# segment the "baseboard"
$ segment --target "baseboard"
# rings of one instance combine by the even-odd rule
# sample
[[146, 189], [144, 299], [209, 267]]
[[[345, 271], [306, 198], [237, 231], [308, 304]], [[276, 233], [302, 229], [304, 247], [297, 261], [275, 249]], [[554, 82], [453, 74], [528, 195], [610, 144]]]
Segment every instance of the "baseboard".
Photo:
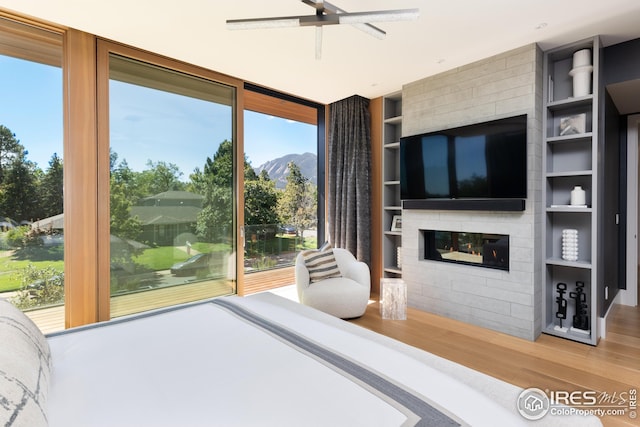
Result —
[[628, 290], [627, 289], [623, 289], [618, 292], [618, 296], [620, 296], [620, 304], [625, 305], [632, 306], [634, 307], [638, 305], [638, 301], [636, 299], [636, 295]]
[[612, 310], [616, 304], [622, 304], [621, 300], [622, 300], [621, 292], [618, 292], [616, 296], [610, 305], [607, 311], [604, 316], [599, 318], [599, 326], [598, 330], [602, 339], [606, 338], [607, 330], [607, 319]]

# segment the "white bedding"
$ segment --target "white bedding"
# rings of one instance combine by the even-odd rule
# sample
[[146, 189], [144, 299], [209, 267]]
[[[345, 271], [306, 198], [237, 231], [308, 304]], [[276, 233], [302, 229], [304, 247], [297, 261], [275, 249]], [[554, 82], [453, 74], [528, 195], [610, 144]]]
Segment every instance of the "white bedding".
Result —
[[[111, 322], [105, 326], [83, 328], [48, 337], [53, 365], [48, 403], [48, 420], [51, 427], [94, 426], [379, 426], [415, 425], [416, 419], [396, 402], [355, 376], [349, 375], [302, 349], [213, 303], [201, 303], [124, 321]], [[360, 363], [373, 375], [403, 387], [460, 423], [480, 426], [523, 425], [527, 423], [517, 412], [515, 402], [520, 390], [513, 386], [277, 296], [267, 293], [243, 298], [229, 297], [224, 299], [307, 339], [343, 359]]]

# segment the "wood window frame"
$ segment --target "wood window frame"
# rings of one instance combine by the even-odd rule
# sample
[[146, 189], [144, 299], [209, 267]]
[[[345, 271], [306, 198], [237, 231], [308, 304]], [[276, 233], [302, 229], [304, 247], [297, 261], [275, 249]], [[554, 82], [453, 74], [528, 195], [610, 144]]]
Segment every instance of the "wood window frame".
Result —
[[[243, 170], [242, 156], [236, 155], [243, 152], [243, 81], [209, 70], [138, 49], [102, 39], [96, 39], [96, 80], [97, 127], [96, 132], [97, 160], [96, 164], [97, 198], [96, 234], [97, 248], [96, 256], [97, 276], [96, 284], [97, 300], [97, 321], [110, 320], [110, 224], [109, 153], [109, 59], [112, 54], [219, 83], [235, 88], [236, 94], [234, 113], [233, 133], [235, 137], [236, 161], [236, 170]], [[236, 174], [235, 186], [236, 204], [234, 208], [236, 227], [236, 236], [240, 236], [238, 224], [243, 224], [243, 195], [238, 189], [243, 188], [243, 174]], [[243, 265], [243, 251], [237, 251], [237, 265]], [[242, 270], [237, 268], [237, 278]]]

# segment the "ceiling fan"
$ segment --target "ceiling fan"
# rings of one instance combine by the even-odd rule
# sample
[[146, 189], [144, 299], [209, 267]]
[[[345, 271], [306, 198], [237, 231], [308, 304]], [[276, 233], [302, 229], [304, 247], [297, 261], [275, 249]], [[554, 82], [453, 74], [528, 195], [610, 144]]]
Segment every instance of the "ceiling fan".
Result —
[[320, 59], [322, 42], [322, 27], [326, 25], [349, 24], [377, 38], [382, 39], [386, 36], [386, 32], [370, 23], [373, 22], [383, 22], [416, 20], [419, 15], [419, 9], [405, 9], [349, 13], [342, 9], [323, 0], [300, 0], [316, 10], [314, 15], [310, 15], [264, 18], [236, 19], [226, 21], [227, 28], [232, 30], [255, 29], [314, 26], [316, 27], [316, 59]]

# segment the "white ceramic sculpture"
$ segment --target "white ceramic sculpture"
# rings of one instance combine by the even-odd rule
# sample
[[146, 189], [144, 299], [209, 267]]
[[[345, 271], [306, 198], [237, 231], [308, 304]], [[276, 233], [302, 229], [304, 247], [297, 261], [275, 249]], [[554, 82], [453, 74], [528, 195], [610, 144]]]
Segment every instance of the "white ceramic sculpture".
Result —
[[591, 53], [590, 49], [583, 49], [574, 53], [572, 63], [573, 67], [568, 74], [573, 78], [573, 97], [579, 97], [589, 95], [591, 92], [591, 75], [594, 67], [591, 64]]
[[574, 229], [564, 229], [562, 232], [562, 259], [568, 261], [578, 261], [578, 230]]

